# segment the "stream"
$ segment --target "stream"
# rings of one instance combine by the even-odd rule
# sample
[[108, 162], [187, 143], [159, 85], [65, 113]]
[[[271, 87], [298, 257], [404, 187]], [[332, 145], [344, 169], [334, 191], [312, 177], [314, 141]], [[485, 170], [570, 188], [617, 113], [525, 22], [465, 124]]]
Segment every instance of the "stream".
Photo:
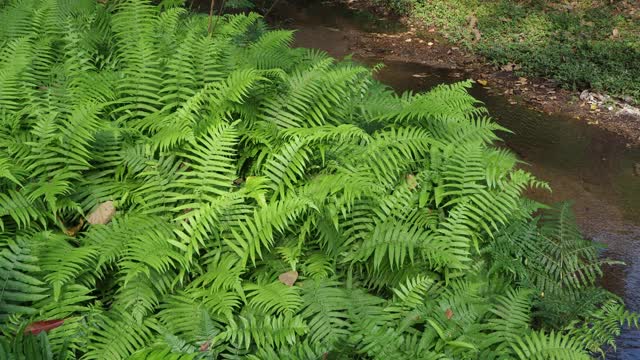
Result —
[[[628, 149], [621, 137], [566, 115], [549, 115], [532, 110], [522, 105], [511, 105], [505, 97], [492, 95], [481, 86], [473, 86], [471, 95], [482, 101], [496, 121], [513, 132], [501, 134], [505, 144], [527, 163], [525, 168], [551, 185], [554, 192], [538, 191], [528, 194], [537, 200], [549, 203], [568, 200], [572, 201], [579, 226], [586, 237], [606, 245], [603, 256], [623, 261], [628, 265], [607, 267], [601, 283], [604, 287], [622, 297], [630, 310], [640, 311], [640, 178], [633, 168], [640, 165], [640, 149]], [[284, 26], [296, 30], [295, 46], [322, 49], [338, 59], [350, 54], [350, 42], [343, 32], [352, 30], [391, 33], [403, 30], [398, 21], [379, 19], [370, 14], [351, 10], [333, 3], [300, 2], [289, 6], [283, 18]], [[385, 66], [377, 75], [378, 79], [398, 91], [426, 91], [438, 84], [460, 81], [448, 70], [430, 67], [417, 63], [393, 61], [383, 61], [379, 58], [356, 58], [356, 60], [370, 65], [384, 62]], [[640, 359], [640, 331], [626, 329], [618, 340], [618, 351], [608, 355], [607, 359]]]

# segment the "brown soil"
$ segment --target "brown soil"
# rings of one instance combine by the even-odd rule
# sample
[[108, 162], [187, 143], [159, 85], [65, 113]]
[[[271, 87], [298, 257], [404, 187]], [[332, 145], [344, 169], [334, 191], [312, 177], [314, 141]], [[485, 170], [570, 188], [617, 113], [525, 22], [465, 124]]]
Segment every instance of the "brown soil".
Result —
[[[520, 103], [538, 111], [548, 113], [563, 113], [594, 126], [603, 128], [623, 136], [627, 141], [627, 146], [640, 146], [640, 116], [619, 111], [627, 105], [620, 101], [612, 101], [595, 104], [580, 99], [580, 93], [560, 88], [551, 80], [539, 78], [525, 78], [517, 76], [509, 69], [504, 68], [500, 69], [488, 63], [487, 60], [452, 44], [443, 39], [435, 28], [428, 28], [422, 23], [405, 17], [388, 21], [400, 21], [406, 25], [408, 31], [397, 33], [384, 33], [366, 32], [353, 27], [340, 29], [324, 28], [327, 33], [326, 42], [316, 47], [326, 49], [332, 55], [337, 57], [352, 54], [357, 58], [369, 58], [374, 57], [382, 60], [414, 62], [440, 68], [450, 69], [454, 77], [471, 78], [487, 88], [490, 92], [506, 96], [512, 104]], [[383, 17], [390, 16], [381, 9], [372, 7], [368, 0], [351, 0], [347, 2], [350, 8], [369, 11]], [[296, 36], [303, 38], [298, 40], [301, 45], [310, 46], [304, 39], [303, 31]], [[327, 48], [325, 43], [336, 43], [337, 48]]]

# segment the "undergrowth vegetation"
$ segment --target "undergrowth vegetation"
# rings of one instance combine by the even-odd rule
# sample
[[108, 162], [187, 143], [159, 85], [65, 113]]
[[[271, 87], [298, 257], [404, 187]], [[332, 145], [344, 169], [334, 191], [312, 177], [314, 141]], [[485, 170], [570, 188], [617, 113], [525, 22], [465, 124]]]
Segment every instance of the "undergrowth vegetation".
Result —
[[595, 245], [580, 237], [567, 204], [549, 208], [521, 196], [527, 187], [548, 187], [518, 167], [513, 153], [492, 146], [499, 128], [467, 93], [468, 82], [437, 88], [428, 93], [399, 95], [372, 79], [371, 70], [350, 62], [338, 62], [318, 51], [290, 48], [290, 31], [268, 31], [258, 15], [228, 15], [212, 18], [190, 14], [170, 0], [159, 7], [143, 0], [0, 0], [0, 353], [1, 359], [587, 359], [611, 348], [622, 325], [638, 325], [638, 316], [626, 311], [619, 298], [594, 285], [604, 263]]
[[[509, 0], [405, 0], [400, 10], [422, 19], [427, 23], [434, 26], [451, 41], [463, 44], [500, 66], [513, 63], [520, 67], [520, 74], [548, 77], [555, 80], [564, 87], [575, 89], [593, 89], [621, 96], [629, 96], [640, 102], [640, 8], [635, 1], [605, 1], [581, 0], [572, 2], [528, 0], [513, 1]], [[399, 9], [398, 0], [383, 0], [389, 9]], [[482, 36], [478, 40], [471, 27], [474, 23]]]

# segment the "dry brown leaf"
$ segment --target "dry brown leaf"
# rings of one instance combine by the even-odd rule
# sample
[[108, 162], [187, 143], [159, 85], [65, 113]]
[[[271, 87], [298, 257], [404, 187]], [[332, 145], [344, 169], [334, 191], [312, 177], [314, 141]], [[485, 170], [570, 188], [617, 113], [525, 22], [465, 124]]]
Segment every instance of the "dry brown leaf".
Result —
[[612, 37], [614, 38], [618, 38], [620, 34], [619, 30], [616, 28], [614, 28], [612, 32]]
[[521, 66], [511, 62], [501, 66], [501, 70], [509, 72], [515, 71], [521, 69]]
[[87, 222], [93, 225], [100, 224], [105, 224], [109, 223], [115, 214], [116, 210], [113, 201], [110, 200], [103, 203], [98, 206], [87, 218]]
[[278, 280], [279, 278], [279, 281], [288, 286], [293, 286], [295, 283], [298, 277], [298, 272], [296, 271], [289, 271], [279, 275]]
[[75, 237], [84, 224], [84, 219], [80, 218], [80, 220], [78, 224], [72, 227], [68, 228], [67, 228], [64, 230], [65, 234], [71, 237]]

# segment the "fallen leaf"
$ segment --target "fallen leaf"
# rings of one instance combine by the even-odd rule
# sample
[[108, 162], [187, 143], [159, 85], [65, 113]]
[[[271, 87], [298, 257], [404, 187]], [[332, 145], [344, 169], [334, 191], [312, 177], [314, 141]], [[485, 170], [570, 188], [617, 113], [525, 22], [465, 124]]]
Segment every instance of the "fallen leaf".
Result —
[[591, 103], [590, 108], [593, 112], [593, 110], [597, 110], [598, 106], [597, 108], [597, 104], [593, 103], [595, 104], [592, 104]]
[[614, 28], [612, 32], [612, 37], [614, 38], [618, 38], [620, 34], [619, 30], [616, 28]]
[[411, 39], [406, 39], [405, 42], [410, 42], [413, 40]]
[[507, 63], [501, 67], [501, 70], [509, 72], [511, 72], [515, 70], [516, 64], [512, 63]]
[[34, 335], [38, 335], [41, 331], [48, 331], [52, 329], [56, 328], [60, 326], [64, 323], [64, 319], [59, 319], [55, 320], [38, 321], [30, 324], [25, 328], [24, 333], [30, 333]]
[[427, 44], [428, 46], [432, 46], [435, 44], [432, 42], [428, 42]]
[[87, 222], [93, 225], [100, 224], [106, 224], [110, 222], [116, 212], [113, 201], [106, 201], [98, 206], [87, 218]]
[[483, 86], [487, 86], [488, 82], [488, 81], [483, 79], [479, 79], [478, 81], [477, 79], [477, 83], [478, 83]]
[[449, 308], [445, 311], [445, 316], [450, 320], [453, 316], [454, 315], [453, 311]]
[[71, 237], [75, 237], [84, 224], [84, 219], [80, 218], [80, 220], [78, 224], [72, 227], [64, 229], [65, 234]]
[[210, 340], [209, 340], [200, 345], [199, 350], [201, 352], [205, 352], [209, 349], [211, 342]]
[[414, 175], [412, 174], [408, 174], [406, 177], [407, 182], [409, 189], [410, 190], [414, 190], [418, 185], [418, 183]]
[[284, 273], [280, 274], [278, 278], [280, 282], [290, 287], [294, 285], [298, 277], [298, 272], [296, 271], [289, 271]]

